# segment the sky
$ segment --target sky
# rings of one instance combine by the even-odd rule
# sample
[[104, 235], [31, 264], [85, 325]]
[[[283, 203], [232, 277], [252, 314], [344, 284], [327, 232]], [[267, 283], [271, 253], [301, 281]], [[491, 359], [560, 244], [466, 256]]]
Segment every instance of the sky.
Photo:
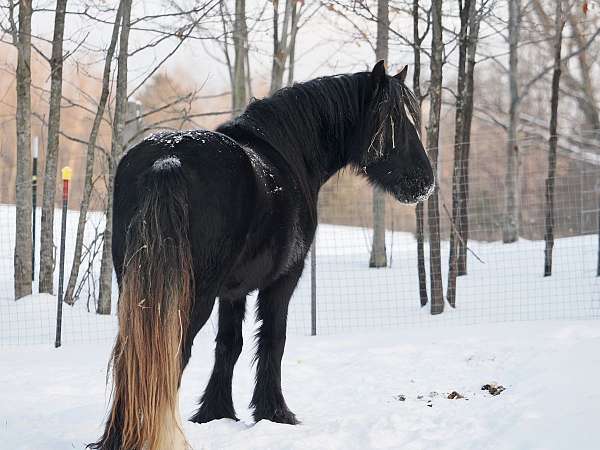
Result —
[[[335, 12], [323, 7], [300, 29], [297, 42], [295, 80], [304, 80], [323, 75], [365, 70], [375, 62], [372, 47], [362, 39], [358, 38], [359, 33]], [[227, 91], [229, 82], [223, 61], [221, 46], [214, 40], [187, 39], [160, 70], [174, 76], [185, 76], [208, 92]], [[108, 46], [111, 33], [110, 21], [114, 18], [114, 12], [101, 10], [90, 6], [91, 2], [84, 0], [77, 2], [69, 2], [68, 11], [83, 11], [88, 6], [89, 14], [107, 23], [97, 23], [90, 28], [91, 18], [74, 14], [68, 16], [65, 31], [65, 50], [78, 49], [70, 58], [68, 63], [75, 67], [85, 61], [95, 64], [93, 71], [101, 73], [102, 53]], [[264, 0], [247, 0], [248, 27], [252, 29], [250, 36], [251, 68], [253, 78], [257, 84], [267, 83], [270, 78], [272, 46], [270, 2], [260, 21], [256, 20], [264, 4]], [[178, 43], [178, 39], [170, 39], [154, 47], [137, 52], [129, 60], [129, 81], [131, 89], [162, 59], [171, 52]], [[148, 1], [134, 0], [132, 20], [145, 16], [173, 11], [176, 7], [189, 8], [193, 0], [178, 0], [175, 6], [167, 0], [154, 0]], [[145, 30], [133, 29], [130, 38], [130, 49], [135, 50], [149, 41], [158, 37], [157, 33], [147, 30], [156, 27], [177, 27], [184, 23], [180, 18], [140, 24]], [[50, 40], [52, 36], [53, 24], [52, 2], [37, 2], [38, 8], [45, 10], [34, 13], [33, 26], [34, 34]], [[391, 39], [388, 69], [395, 70], [412, 62], [412, 51]], [[398, 15], [394, 22], [399, 32], [409, 34], [413, 32], [409, 17]], [[220, 31], [220, 23], [213, 18], [202, 22], [201, 26], [207, 28], [213, 33]], [[374, 24], [362, 23], [360, 27], [363, 33], [374, 35]], [[317, 4], [316, 0], [307, 0], [304, 9], [311, 12]], [[100, 2], [103, 10], [110, 9], [116, 2]], [[41, 47], [49, 48], [49, 44], [40, 43]]]

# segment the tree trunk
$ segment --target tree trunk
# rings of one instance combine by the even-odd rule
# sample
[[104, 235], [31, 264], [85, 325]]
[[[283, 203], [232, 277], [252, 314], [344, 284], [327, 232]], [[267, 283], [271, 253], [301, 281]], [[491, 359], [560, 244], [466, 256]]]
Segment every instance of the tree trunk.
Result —
[[425, 261], [424, 240], [424, 203], [420, 202], [416, 206], [415, 210], [416, 220], [417, 257], [418, 278], [419, 286], [419, 293], [420, 303], [422, 307], [427, 305], [428, 301], [427, 282]]
[[478, 38], [481, 20], [481, 10], [475, 10], [476, 2], [473, 0], [469, 16], [469, 28], [467, 54], [466, 79], [464, 88], [465, 92], [463, 100], [463, 117], [462, 156], [461, 179], [459, 185], [459, 231], [462, 241], [458, 243], [457, 276], [467, 275], [467, 246], [469, 234], [469, 217], [468, 212], [469, 190], [469, 169], [470, 147], [471, 132], [474, 106], [474, 76]]
[[290, 86], [294, 83], [295, 59], [295, 55], [296, 39], [298, 31], [298, 23], [300, 14], [297, 6], [299, 1], [294, 1], [292, 7], [291, 19], [292, 25], [290, 36], [289, 52], [288, 61], [288, 76], [287, 85]]
[[16, 207], [16, 218], [14, 264], [14, 279], [15, 299], [17, 300], [32, 293], [31, 283], [32, 277], [32, 204], [31, 169], [31, 61], [31, 28], [32, 6], [31, 0], [19, 1], [18, 26], [15, 43], [18, 53], [16, 77], [16, 114], [17, 156], [16, 189], [15, 193]]
[[119, 43], [119, 48], [115, 103], [115, 110], [112, 129], [111, 154], [108, 159], [108, 172], [106, 222], [102, 255], [98, 304], [97, 309], [97, 314], [110, 314], [111, 310], [112, 276], [113, 269], [112, 258], [112, 231], [114, 179], [117, 165], [123, 151], [123, 138], [126, 116], [127, 94], [127, 79], [128, 45], [130, 26], [131, 0], [122, 0], [122, 24]]
[[279, 38], [279, 21], [278, 10], [279, 0], [273, 0], [273, 54], [270, 93], [271, 94], [280, 89], [283, 85], [283, 77], [289, 50], [288, 45], [292, 12], [292, 5], [298, 0], [285, 0], [285, 4], [284, 15], [281, 32], [281, 38]]
[[55, 251], [54, 240], [54, 217], [57, 168], [59, 149], [60, 120], [62, 92], [63, 50], [63, 41], [67, 0], [57, 0], [56, 6], [51, 60], [50, 58], [51, 84], [48, 120], [48, 140], [45, 160], [44, 183], [42, 206], [40, 241], [40, 261], [39, 292], [53, 293], [53, 285], [55, 262], [54, 255]]
[[235, 12], [233, 38], [235, 58], [234, 56], [232, 104], [235, 116], [245, 107], [247, 102], [246, 83], [246, 54], [247, 30], [245, 12], [246, 8], [245, 4], [245, 0], [236, 0], [235, 5]]
[[460, 210], [459, 206], [462, 176], [463, 158], [463, 136], [464, 120], [463, 109], [464, 105], [466, 69], [467, 39], [469, 20], [470, 6], [471, 0], [458, 1], [460, 19], [458, 72], [457, 77], [457, 92], [455, 112], [455, 133], [454, 156], [452, 184], [452, 211], [449, 244], [449, 263], [447, 293], [447, 300], [451, 306], [455, 307], [458, 247], [460, 238], [460, 223], [462, 219], [459, 214]]
[[[428, 303], [427, 282], [424, 245], [424, 203], [420, 202], [415, 206], [416, 226], [417, 254], [417, 262], [420, 303], [422, 307]], [[420, 87], [421, 53], [421, 44], [423, 40], [419, 33], [419, 0], [413, 0], [412, 16], [413, 20], [413, 43], [414, 59], [413, 82], [413, 91], [419, 106], [419, 124], [422, 123], [421, 118], [422, 104], [423, 98]]]
[[551, 106], [551, 114], [549, 130], [548, 174], [546, 182], [545, 241], [544, 277], [552, 275], [552, 262], [554, 242], [554, 193], [556, 166], [557, 140], [557, 128], [561, 66], [562, 35], [564, 24], [562, 13], [562, 0], [556, 0], [556, 15], [555, 26], [556, 38], [554, 48], [554, 65], [552, 81]]
[[281, 82], [277, 81], [283, 78], [282, 58], [283, 56], [280, 48], [279, 33], [279, 21], [278, 10], [279, 0], [272, 0], [273, 6], [273, 51], [270, 92], [270, 95], [281, 88]]
[[[378, 268], [387, 266], [387, 257], [385, 243], [385, 193], [377, 187], [373, 187], [373, 202], [372, 206], [373, 212], [373, 239], [369, 265], [371, 267]], [[375, 55], [376, 62], [383, 60], [387, 60], [388, 56], [389, 20], [389, 7], [388, 0], [378, 0], [378, 8], [377, 35]]]
[[[431, 63], [430, 68], [431, 72], [429, 94], [430, 101], [429, 122], [427, 129], [427, 145], [434, 172], [437, 176], [440, 113], [441, 109], [442, 83], [443, 47], [442, 34], [442, 0], [432, 0], [432, 38]], [[428, 201], [428, 214], [430, 245], [430, 270], [431, 314], [441, 314], [444, 309], [444, 302], [441, 268], [440, 231], [439, 202], [438, 203], [439, 181], [436, 176], [435, 188]]]
[[110, 43], [107, 51], [102, 79], [102, 86], [101, 95], [88, 141], [87, 148], [85, 173], [83, 193], [80, 208], [73, 261], [69, 279], [64, 298], [66, 303], [73, 304], [77, 300], [73, 297], [77, 281], [81, 262], [83, 241], [87, 214], [93, 186], [93, 172], [95, 156], [95, 150], [98, 133], [104, 113], [110, 89], [110, 83], [111, 67], [118, 37], [121, 20], [121, 5], [119, 5], [114, 22]]
[[519, 156], [517, 136], [517, 128], [519, 120], [519, 113], [520, 101], [518, 85], [518, 51], [522, 12], [521, 7], [521, 0], [508, 0], [509, 4], [509, 91], [510, 95], [509, 122], [507, 140], [507, 159], [505, 179], [505, 208], [503, 226], [503, 243], [517, 242], [519, 234]]

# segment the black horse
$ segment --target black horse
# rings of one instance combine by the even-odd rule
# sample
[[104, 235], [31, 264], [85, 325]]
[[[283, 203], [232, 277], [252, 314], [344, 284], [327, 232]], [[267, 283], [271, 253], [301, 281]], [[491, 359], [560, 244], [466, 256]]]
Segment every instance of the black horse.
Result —
[[160, 450], [186, 448], [176, 403], [181, 374], [190, 357], [193, 339], [210, 316], [216, 297], [220, 298], [214, 369], [192, 421], [200, 423], [222, 418], [236, 419], [231, 393], [233, 368], [242, 348], [242, 324], [247, 294], [258, 289], [257, 312], [261, 324], [258, 332], [256, 384], [251, 403], [256, 421], [263, 419], [289, 424], [299, 423], [287, 406], [281, 390], [281, 360], [284, 352], [288, 304], [303, 270], [305, 258], [317, 226], [317, 199], [320, 187], [339, 169], [349, 165], [400, 201], [410, 203], [425, 199], [434, 187], [434, 174], [420, 138], [416, 101], [404, 83], [407, 68], [393, 77], [386, 74], [382, 60], [369, 72], [320, 78], [283, 89], [266, 99], [253, 101], [240, 116], [220, 126], [216, 131], [166, 132], [152, 135], [126, 153], [118, 167], [115, 180], [113, 258], [120, 289], [119, 308], [119, 331], [112, 358], [114, 390], [112, 408], [102, 438], [90, 448], [109, 450]]

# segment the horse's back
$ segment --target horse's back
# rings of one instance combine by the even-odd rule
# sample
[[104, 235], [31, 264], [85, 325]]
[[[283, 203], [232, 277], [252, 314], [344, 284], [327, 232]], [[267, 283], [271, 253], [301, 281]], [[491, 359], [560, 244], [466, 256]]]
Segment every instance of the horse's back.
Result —
[[[128, 151], [119, 163], [115, 179], [113, 227], [113, 253], [116, 267], [123, 258], [127, 229], [143, 200], [144, 193], [148, 188], [148, 180], [154, 177], [169, 176], [167, 172], [175, 169], [182, 176], [187, 193], [192, 251], [198, 270], [202, 270], [220, 260], [230, 260], [243, 244], [251, 221], [256, 189], [252, 166], [245, 152], [235, 141], [219, 133], [202, 130], [183, 132], [169, 132], [152, 135]], [[168, 195], [163, 201], [169, 201]]]

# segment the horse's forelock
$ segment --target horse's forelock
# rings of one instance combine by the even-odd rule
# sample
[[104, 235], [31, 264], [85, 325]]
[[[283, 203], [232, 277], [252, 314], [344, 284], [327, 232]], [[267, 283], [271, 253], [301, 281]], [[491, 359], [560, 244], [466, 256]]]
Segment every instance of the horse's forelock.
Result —
[[[390, 77], [385, 85], [376, 91], [372, 100], [371, 112], [373, 119], [370, 133], [371, 137], [364, 159], [372, 159], [373, 157], [382, 156], [387, 139], [386, 131], [391, 129], [394, 123], [404, 123], [408, 121], [414, 127], [420, 136], [420, 110], [417, 99], [408, 87], [401, 81]], [[389, 137], [394, 140], [394, 135]]]

